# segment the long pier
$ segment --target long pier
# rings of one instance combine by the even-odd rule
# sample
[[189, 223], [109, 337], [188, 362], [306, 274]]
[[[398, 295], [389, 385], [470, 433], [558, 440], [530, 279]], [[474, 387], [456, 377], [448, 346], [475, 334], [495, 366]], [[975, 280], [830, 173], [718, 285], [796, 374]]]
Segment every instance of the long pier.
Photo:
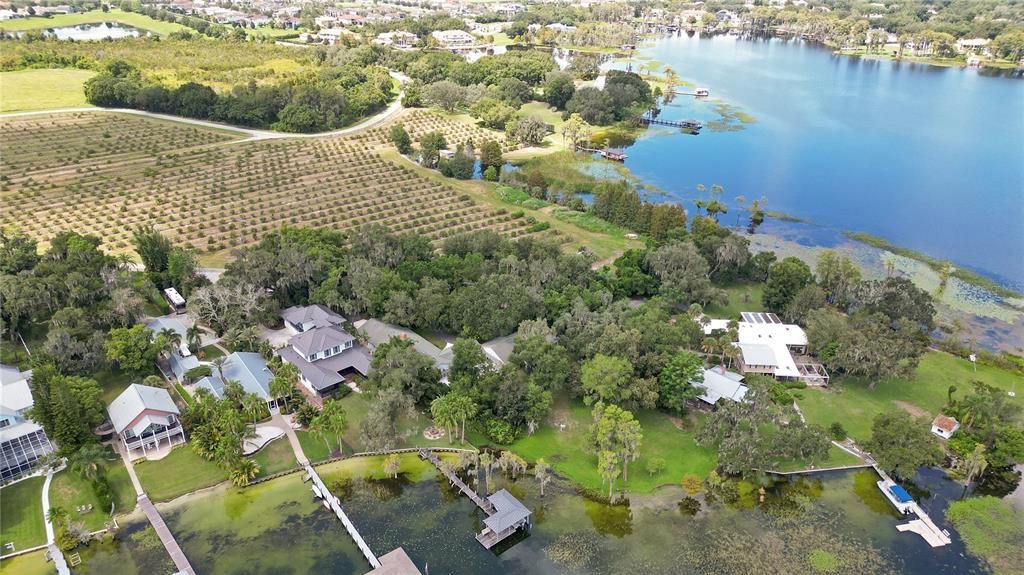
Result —
[[592, 148], [581, 145], [576, 145], [576, 151], [600, 154], [603, 158], [616, 161], [623, 161], [628, 157], [624, 150], [620, 149], [608, 149]]
[[700, 122], [693, 120], [665, 120], [654, 117], [649, 114], [640, 117], [640, 122], [645, 125], [659, 125], [680, 128], [693, 131], [699, 131], [703, 126]]
[[381, 569], [381, 562], [371, 550], [342, 508], [339, 499], [332, 494], [312, 466], [307, 464], [305, 468], [308, 477], [312, 482], [314, 491], [334, 513], [341, 521], [348, 533], [373, 569]]
[[420, 449], [419, 454], [420, 458], [431, 462], [450, 482], [452, 486], [456, 487], [482, 510], [490, 516], [496, 512], [494, 505], [488, 500], [480, 497], [478, 493], [467, 485], [450, 469], [446, 467], [434, 453], [426, 449]]

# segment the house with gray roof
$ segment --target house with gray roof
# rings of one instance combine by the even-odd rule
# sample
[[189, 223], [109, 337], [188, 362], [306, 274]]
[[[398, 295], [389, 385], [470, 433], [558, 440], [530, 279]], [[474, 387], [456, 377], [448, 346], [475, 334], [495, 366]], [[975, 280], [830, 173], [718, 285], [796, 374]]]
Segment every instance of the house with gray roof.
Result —
[[0, 365], [0, 481], [7, 482], [31, 472], [38, 460], [53, 451], [53, 447], [42, 427], [27, 417], [27, 413], [34, 403], [29, 384], [31, 371], [23, 372], [15, 366]]
[[115, 430], [129, 454], [134, 450], [141, 450], [144, 456], [160, 448], [161, 444], [166, 441], [167, 447], [186, 441], [185, 433], [178, 418], [180, 413], [172, 398], [165, 389], [137, 384], [132, 384], [115, 399], [107, 408], [108, 414]]
[[225, 361], [219, 370], [213, 367], [211, 375], [203, 378], [196, 383], [196, 389], [205, 389], [218, 399], [223, 399], [225, 382], [229, 380], [238, 382], [246, 394], [255, 394], [266, 402], [270, 408], [276, 406], [275, 398], [271, 397], [270, 384], [273, 375], [262, 356], [258, 353], [250, 352], [235, 352], [225, 357]]
[[[396, 337], [402, 340], [410, 341], [416, 351], [434, 360], [436, 366], [441, 372], [443, 382], [447, 383], [447, 374], [454, 356], [452, 343], [448, 343], [441, 349], [412, 330], [396, 325], [387, 323], [374, 319], [356, 321], [353, 325], [365, 336], [371, 353], [379, 346], [384, 344]], [[486, 356], [496, 368], [504, 364], [511, 352], [514, 336], [507, 336], [492, 340], [481, 346]]]
[[288, 308], [282, 314], [286, 324], [295, 334], [289, 339], [288, 344], [276, 351], [281, 359], [296, 366], [300, 374], [300, 381], [309, 391], [322, 397], [331, 395], [342, 385], [347, 384], [356, 373], [365, 377], [369, 373], [370, 359], [369, 352], [359, 345], [355, 338], [341, 326], [345, 322], [344, 318], [323, 306], [316, 305]]
[[302, 333], [313, 329], [334, 326], [339, 326], [346, 322], [345, 318], [322, 305], [316, 304], [307, 306], [292, 306], [282, 311], [281, 315], [287, 328], [294, 333]]
[[692, 386], [704, 390], [697, 398], [712, 406], [716, 405], [722, 398], [733, 401], [742, 401], [749, 389], [742, 383], [743, 375], [717, 368], [703, 369], [703, 380], [691, 382]]
[[180, 335], [181, 342], [177, 349], [165, 354], [168, 368], [177, 380], [184, 382], [186, 378], [185, 374], [190, 370], [200, 366], [198, 358], [192, 354], [187, 342], [187, 327], [180, 321], [174, 318], [158, 317], [147, 323], [146, 328], [152, 332], [152, 337], [156, 338], [163, 330], [168, 329]]

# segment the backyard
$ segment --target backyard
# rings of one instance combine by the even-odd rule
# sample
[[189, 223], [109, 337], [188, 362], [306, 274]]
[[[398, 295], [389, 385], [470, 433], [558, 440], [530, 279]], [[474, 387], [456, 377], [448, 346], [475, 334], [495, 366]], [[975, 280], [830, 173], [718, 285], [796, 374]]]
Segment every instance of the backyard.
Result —
[[703, 309], [709, 317], [717, 319], [741, 319], [741, 312], [750, 311], [758, 311], [762, 309], [762, 296], [765, 283], [738, 283], [721, 286], [717, 286], [727, 291], [728, 303], [724, 306], [713, 304], [707, 306]]
[[[714, 451], [695, 445], [692, 432], [699, 423], [699, 417], [689, 417], [685, 419], [674, 419], [655, 409], [636, 412], [643, 431], [640, 457], [629, 465], [629, 481], [625, 484], [619, 481], [618, 486], [632, 493], [649, 493], [659, 486], [678, 483], [684, 475], [692, 473], [704, 478], [716, 465]], [[591, 409], [578, 401], [559, 400], [550, 418], [552, 425], [543, 425], [532, 435], [521, 437], [507, 448], [526, 458], [531, 464], [542, 457], [559, 472], [585, 488], [599, 492], [607, 489], [598, 471], [596, 456], [586, 450], [586, 435], [592, 423]], [[653, 458], [663, 458], [666, 464], [661, 471], [652, 475], [645, 470], [648, 463]], [[473, 439], [480, 444], [492, 443], [481, 435], [473, 434]], [[557, 428], [561, 424], [565, 424], [564, 431]]]
[[294, 468], [298, 466], [294, 453], [287, 438], [283, 436], [270, 442], [252, 457], [260, 465], [260, 474], [256, 477], [266, 477], [276, 473]]
[[[861, 443], [870, 438], [873, 418], [878, 414], [903, 408], [915, 416], [926, 416], [929, 420], [939, 414], [946, 403], [948, 390], [951, 385], [957, 385], [956, 396], [961, 397], [970, 391], [972, 381], [981, 381], [1008, 391], [1014, 387], [1014, 380], [1020, 381], [1020, 376], [1008, 371], [978, 364], [976, 374], [969, 361], [941, 352], [928, 352], [922, 359], [912, 378], [880, 381], [872, 391], [863, 379], [850, 377], [836, 378], [828, 389], [807, 389], [802, 391], [798, 403], [808, 422], [828, 427], [834, 422], [841, 422], [849, 436]], [[1024, 404], [1020, 394], [1024, 393], [1024, 385], [1018, 385], [1017, 397], [1011, 400], [1019, 405]]]
[[[67, 511], [72, 521], [80, 521], [91, 531], [101, 530], [110, 516], [110, 510], [102, 508], [88, 481], [70, 470], [65, 470], [55, 475], [50, 485], [50, 501], [52, 506], [59, 506]], [[111, 488], [115, 504], [114, 515], [126, 514], [135, 508], [136, 494], [127, 471], [119, 459], [107, 463], [106, 476]], [[84, 514], [77, 511], [80, 506], [91, 506], [91, 510]]]
[[185, 494], [217, 484], [226, 480], [226, 473], [213, 462], [205, 460], [198, 455], [187, 445], [180, 445], [164, 458], [156, 461], [143, 461], [135, 464], [135, 470], [143, 487], [152, 501], [157, 502], [170, 500]]
[[26, 549], [46, 543], [46, 538], [42, 505], [42, 488], [46, 478], [39, 476], [26, 479], [0, 489], [0, 543], [3, 547], [3, 553], [12, 552], [5, 547], [9, 543], [14, 544], [14, 550]]
[[0, 574], [11, 575], [51, 575], [55, 572], [51, 563], [46, 560], [45, 550], [40, 550], [31, 553], [0, 561]]

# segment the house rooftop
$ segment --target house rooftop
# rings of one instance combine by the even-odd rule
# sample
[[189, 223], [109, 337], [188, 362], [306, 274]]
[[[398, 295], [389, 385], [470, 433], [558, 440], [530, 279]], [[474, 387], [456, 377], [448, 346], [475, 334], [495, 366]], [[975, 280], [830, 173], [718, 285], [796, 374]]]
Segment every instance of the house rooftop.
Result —
[[360, 346], [356, 346], [324, 359], [310, 362], [290, 347], [281, 348], [277, 352], [282, 359], [296, 366], [307, 381], [318, 391], [329, 388], [344, 381], [345, 377], [339, 373], [348, 370], [354, 370], [365, 376], [369, 373], [370, 358], [364, 348]]
[[336, 325], [330, 325], [325, 327], [319, 327], [296, 334], [289, 340], [289, 344], [306, 357], [336, 347], [344, 347], [355, 339], [352, 335]]
[[134, 423], [139, 416], [147, 412], [155, 412], [178, 415], [180, 412], [169, 394], [165, 389], [137, 384], [131, 384], [108, 406], [107, 410], [115, 429], [119, 434]]
[[947, 432], [948, 433], [952, 433], [959, 426], [959, 422], [954, 418], [941, 414], [933, 420], [932, 426]]
[[306, 306], [292, 306], [282, 311], [281, 315], [284, 320], [292, 324], [300, 326], [306, 323], [313, 322], [313, 327], [326, 327], [332, 325], [340, 325], [346, 321], [344, 317], [336, 313], [325, 306], [318, 304]]
[[745, 396], [749, 388], [742, 383], [743, 375], [728, 371], [723, 372], [717, 368], [703, 370], [703, 382], [693, 382], [693, 385], [704, 389], [704, 393], [698, 396], [700, 400], [713, 405], [723, 398], [735, 401], [741, 401]]
[[[235, 352], [226, 357], [222, 369], [225, 379], [239, 382], [246, 393], [253, 393], [266, 401], [270, 401], [270, 382], [273, 376], [262, 356], [258, 353], [248, 352]], [[204, 377], [195, 386], [211, 391], [218, 399], [223, 398], [224, 384], [217, 369], [213, 368], [210, 376]]]

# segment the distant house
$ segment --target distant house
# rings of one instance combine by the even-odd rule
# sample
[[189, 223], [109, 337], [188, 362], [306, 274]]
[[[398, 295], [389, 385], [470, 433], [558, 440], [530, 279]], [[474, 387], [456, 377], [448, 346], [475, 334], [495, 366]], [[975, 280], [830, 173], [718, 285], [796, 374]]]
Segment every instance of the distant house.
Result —
[[188, 348], [186, 327], [181, 321], [171, 318], [155, 318], [147, 324], [146, 328], [152, 332], [154, 338], [158, 336], [163, 330], [168, 329], [180, 335], [181, 342], [177, 349], [167, 354], [167, 363], [174, 377], [180, 381], [184, 381], [186, 372], [201, 365], [198, 359]]
[[346, 319], [323, 306], [314, 305], [288, 308], [282, 313], [286, 326], [295, 333], [286, 346], [276, 352], [282, 360], [296, 366], [300, 373], [300, 382], [311, 392], [323, 397], [331, 395], [342, 385], [347, 383], [357, 373], [364, 377], [368, 374], [370, 362], [369, 352], [357, 343], [355, 338], [341, 327]]
[[185, 442], [186, 436], [178, 417], [181, 414], [168, 392], [161, 388], [132, 384], [107, 407], [108, 414], [116, 432], [130, 455], [133, 450], [141, 450], [144, 457], [150, 452], [158, 449], [166, 442], [167, 447]]
[[939, 415], [933, 420], [931, 429], [932, 433], [944, 439], [948, 439], [960, 428], [960, 423], [954, 418], [943, 415]]
[[989, 54], [988, 46], [991, 41], [986, 38], [975, 38], [971, 39], [960, 39], [956, 41], [957, 51], [961, 53], [987, 55]]
[[317, 32], [317, 36], [322, 42], [333, 45], [339, 43], [342, 37], [349, 36], [353, 37], [357, 35], [343, 28], [326, 28], [328, 29], [323, 29]]
[[379, 45], [390, 46], [401, 49], [414, 47], [418, 39], [418, 35], [408, 32], [400, 31], [380, 33], [372, 42]]
[[[798, 360], [793, 356], [807, 354], [807, 335], [798, 325], [784, 323], [776, 314], [761, 312], [741, 312], [742, 320], [738, 322], [738, 338], [734, 345], [738, 348], [739, 370], [745, 375], [753, 374], [766, 375], [781, 380], [804, 380], [810, 385], [827, 385], [829, 377], [822, 365]], [[715, 319], [706, 323], [704, 330], [706, 334], [728, 329], [729, 320]]]
[[476, 44], [476, 38], [467, 32], [460, 30], [446, 30], [442, 31], [433, 31], [432, 35], [443, 48], [456, 48], [472, 46]]
[[711, 406], [717, 405], [720, 400], [725, 399], [733, 401], [741, 401], [745, 396], [748, 390], [747, 386], [742, 383], [743, 375], [728, 371], [723, 371], [717, 368], [703, 370], [703, 380], [699, 382], [691, 382], [694, 386], [704, 391], [697, 398]]
[[[261, 398], [271, 408], [276, 406], [275, 398], [271, 397], [270, 384], [273, 375], [262, 356], [258, 353], [248, 352], [234, 352], [226, 357], [224, 362], [220, 369], [213, 368], [211, 375], [203, 378], [195, 384], [196, 389], [205, 389], [218, 399], [224, 399], [225, 381], [235, 381], [239, 383], [246, 394], [254, 394]], [[223, 380], [219, 372], [223, 370]]]
[[32, 375], [30, 371], [22, 372], [16, 367], [0, 364], [0, 443], [0, 481], [7, 482], [30, 472], [40, 458], [52, 452], [54, 448], [41, 426], [30, 420], [26, 414], [33, 404], [33, 399], [28, 381]]

